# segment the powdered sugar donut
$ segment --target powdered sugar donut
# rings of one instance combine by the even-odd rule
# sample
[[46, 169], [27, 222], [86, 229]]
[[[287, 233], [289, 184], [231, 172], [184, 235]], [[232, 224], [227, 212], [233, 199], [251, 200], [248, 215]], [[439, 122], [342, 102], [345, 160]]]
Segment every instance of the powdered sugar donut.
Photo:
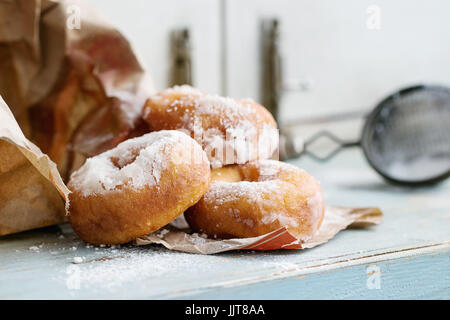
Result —
[[279, 140], [276, 122], [270, 113], [262, 106], [251, 100], [237, 100], [229, 98], [206, 94], [199, 90], [185, 85], [164, 90], [150, 97], [143, 108], [143, 116], [152, 130], [159, 130], [168, 129], [183, 130], [203, 146], [213, 168], [218, 168], [228, 164], [242, 164], [252, 160], [270, 158], [278, 148]]
[[211, 176], [212, 181], [210, 187], [200, 201], [185, 213], [185, 218], [194, 231], [205, 233], [210, 236], [225, 238], [237, 237], [241, 238], [259, 236], [284, 227], [298, 239], [305, 240], [311, 237], [319, 228], [324, 216], [324, 203], [322, 190], [318, 182], [310, 175], [303, 170], [283, 162], [272, 160], [260, 160], [242, 165], [233, 165], [213, 170]]
[[75, 231], [84, 241], [94, 244], [116, 244], [125, 243], [156, 230], [170, 222], [199, 200], [208, 188], [210, 173], [210, 164], [200, 145], [184, 133], [177, 131], [160, 131], [147, 134], [121, 143], [115, 148], [88, 159], [83, 166], [72, 174], [68, 186], [72, 192], [69, 196], [69, 220]]

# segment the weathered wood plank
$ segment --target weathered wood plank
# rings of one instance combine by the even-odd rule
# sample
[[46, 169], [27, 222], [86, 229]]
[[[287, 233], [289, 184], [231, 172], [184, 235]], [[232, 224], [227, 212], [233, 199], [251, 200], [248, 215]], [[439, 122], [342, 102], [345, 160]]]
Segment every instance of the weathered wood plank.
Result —
[[[434, 252], [429, 252], [422, 255], [415, 255], [411, 257], [393, 258], [383, 257], [384, 261], [376, 261], [372, 262], [364, 261], [369, 259], [359, 259], [357, 264], [350, 266], [346, 264], [334, 264], [328, 265], [328, 271], [306, 270], [299, 270], [286, 277], [278, 277], [268, 281], [263, 279], [251, 283], [232, 286], [223, 286], [179, 295], [178, 297], [184, 299], [206, 299], [213, 297], [217, 299], [450, 299], [450, 247], [447, 246], [444, 250], [438, 253]], [[334, 272], [329, 272], [332, 267]], [[344, 265], [343, 269], [338, 265]]]

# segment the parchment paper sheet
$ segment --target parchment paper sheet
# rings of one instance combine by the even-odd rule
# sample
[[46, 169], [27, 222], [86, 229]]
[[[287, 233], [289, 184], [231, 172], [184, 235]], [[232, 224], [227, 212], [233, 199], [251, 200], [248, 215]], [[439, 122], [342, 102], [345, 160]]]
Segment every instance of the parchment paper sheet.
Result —
[[223, 240], [206, 238], [196, 233], [191, 234], [187, 228], [170, 225], [149, 235], [136, 240], [136, 245], [145, 245], [155, 243], [164, 245], [168, 249], [190, 253], [211, 254], [233, 250], [238, 250], [242, 249], [251, 250], [303, 249], [308, 248], [312, 248], [327, 242], [331, 239], [340, 231], [350, 226], [358, 227], [382, 223], [382, 212], [376, 208], [351, 208], [326, 206], [325, 217], [319, 230], [312, 238], [305, 241], [299, 241], [288, 232], [286, 228], [282, 228], [262, 236], [250, 238], [232, 239]]

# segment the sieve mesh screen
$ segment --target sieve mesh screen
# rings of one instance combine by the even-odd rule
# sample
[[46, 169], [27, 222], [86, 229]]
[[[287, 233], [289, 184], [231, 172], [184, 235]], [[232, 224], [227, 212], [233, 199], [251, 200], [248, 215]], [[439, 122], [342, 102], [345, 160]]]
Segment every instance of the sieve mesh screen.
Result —
[[387, 178], [401, 182], [414, 183], [436, 179], [442, 176], [450, 174], [450, 92], [447, 88], [436, 86], [418, 86], [403, 90], [389, 97], [379, 104], [369, 117], [363, 132], [362, 143], [366, 156], [374, 168]]

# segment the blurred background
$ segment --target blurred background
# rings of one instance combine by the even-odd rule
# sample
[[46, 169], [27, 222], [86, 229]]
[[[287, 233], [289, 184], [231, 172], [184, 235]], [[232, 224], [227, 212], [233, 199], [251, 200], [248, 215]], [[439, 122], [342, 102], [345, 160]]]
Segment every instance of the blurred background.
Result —
[[[417, 0], [374, 1], [356, 0], [339, 1], [327, 0], [316, 1], [300, 0], [197, 0], [181, 1], [136, 0], [125, 2], [118, 0], [92, 0], [91, 2], [131, 40], [147, 67], [157, 89], [161, 89], [173, 84], [174, 73], [186, 70], [187, 63], [192, 84], [208, 92], [244, 98], [249, 97], [266, 105], [276, 104], [279, 124], [284, 131], [294, 131], [297, 136], [307, 136], [316, 131], [315, 125], [337, 132], [342, 139], [356, 139], [360, 134], [362, 118], [384, 98], [393, 92], [406, 86], [422, 83], [450, 84], [450, 42], [450, 24], [448, 20], [450, 2], [442, 0], [421, 1]], [[278, 21], [274, 32], [273, 20]]]

